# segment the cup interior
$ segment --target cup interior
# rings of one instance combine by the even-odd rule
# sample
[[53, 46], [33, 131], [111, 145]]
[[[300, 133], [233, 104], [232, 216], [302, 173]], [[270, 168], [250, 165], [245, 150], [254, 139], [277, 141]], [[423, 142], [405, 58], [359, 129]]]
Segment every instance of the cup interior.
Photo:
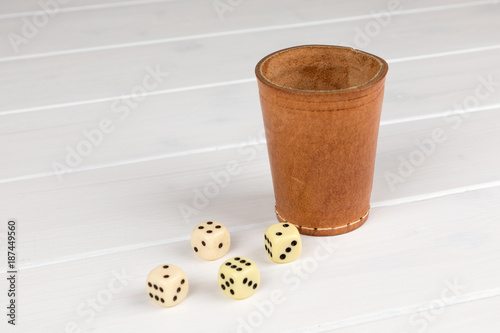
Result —
[[257, 75], [261, 74], [263, 78], [272, 84], [284, 88], [303, 91], [339, 91], [360, 88], [371, 83], [384, 76], [387, 69], [387, 63], [379, 57], [361, 51], [346, 47], [319, 45], [308, 45], [286, 49], [274, 53], [261, 60], [257, 67]]

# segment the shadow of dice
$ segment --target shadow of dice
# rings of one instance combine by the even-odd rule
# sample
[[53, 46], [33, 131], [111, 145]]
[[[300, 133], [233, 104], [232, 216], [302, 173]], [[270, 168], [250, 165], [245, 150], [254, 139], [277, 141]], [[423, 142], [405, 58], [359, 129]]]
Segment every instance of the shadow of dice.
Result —
[[220, 223], [213, 221], [207, 221], [196, 226], [192, 232], [191, 237], [191, 244], [194, 251], [200, 258], [207, 260], [215, 260], [220, 258], [228, 252], [230, 245], [230, 235], [228, 229]]
[[264, 235], [265, 245], [265, 249], [267, 252], [270, 259], [276, 263], [288, 263], [297, 259], [301, 253], [302, 247], [300, 234], [297, 228], [293, 225], [289, 223], [278, 223], [272, 225], [267, 228]]
[[186, 297], [188, 292], [189, 286], [186, 274], [178, 267], [173, 265], [160, 265], [152, 270], [147, 277], [146, 287], [149, 298], [158, 305], [165, 307], [171, 307], [176, 305], [183, 301]]
[[218, 274], [218, 280], [219, 286], [225, 295], [234, 299], [244, 299], [254, 294], [256, 291], [260, 282], [260, 273], [255, 263], [249, 259], [244, 257], [235, 257], [228, 260], [221, 265]]

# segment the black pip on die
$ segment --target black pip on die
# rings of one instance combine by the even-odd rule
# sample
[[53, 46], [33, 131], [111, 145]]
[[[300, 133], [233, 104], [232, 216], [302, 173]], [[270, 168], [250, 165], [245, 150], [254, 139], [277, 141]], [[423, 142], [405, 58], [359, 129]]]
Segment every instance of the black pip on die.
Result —
[[258, 269], [254, 262], [247, 258], [243, 257], [235, 257], [228, 260], [221, 265], [218, 274], [218, 280], [219, 286], [223, 292], [225, 294], [229, 297], [235, 299], [244, 299], [255, 293], [260, 283], [260, 274]]
[[230, 235], [228, 229], [220, 223], [213, 221], [208, 221], [200, 224], [193, 229], [191, 236], [191, 244], [194, 251], [200, 258], [207, 260], [217, 260], [228, 252], [230, 245]]
[[147, 277], [146, 287], [149, 298], [155, 303], [164, 307], [171, 307], [176, 305], [186, 298], [189, 287], [186, 274], [178, 267], [173, 265], [160, 265], [152, 270]]
[[278, 223], [270, 226], [266, 229], [264, 237], [265, 243], [265, 249], [267, 252], [270, 259], [276, 263], [288, 263], [293, 261], [299, 257], [302, 247], [299, 230], [293, 225], [288, 223]]

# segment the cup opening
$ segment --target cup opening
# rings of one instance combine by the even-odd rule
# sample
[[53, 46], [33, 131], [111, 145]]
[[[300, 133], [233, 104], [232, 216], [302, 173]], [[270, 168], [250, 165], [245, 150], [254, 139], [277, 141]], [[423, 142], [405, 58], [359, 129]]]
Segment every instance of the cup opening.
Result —
[[287, 49], [276, 52], [262, 59], [257, 66], [257, 75], [272, 85], [292, 90], [316, 92], [334, 92], [361, 88], [374, 82], [384, 77], [388, 67], [386, 62], [377, 56], [347, 47], [320, 45], [307, 45]]

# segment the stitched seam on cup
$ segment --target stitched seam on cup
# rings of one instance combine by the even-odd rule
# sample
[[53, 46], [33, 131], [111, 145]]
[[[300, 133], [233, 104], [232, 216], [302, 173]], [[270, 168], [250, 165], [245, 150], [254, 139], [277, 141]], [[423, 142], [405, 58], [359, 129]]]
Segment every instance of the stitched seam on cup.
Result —
[[282, 217], [276, 209], [275, 210], [276, 215], [284, 221], [288, 223], [292, 224], [299, 228], [309, 230], [315, 230], [319, 231], [334, 230], [346, 228], [354, 225], [363, 221], [368, 215], [370, 210], [367, 211], [362, 217], [355, 221], [354, 221], [342, 226], [325, 228], [309, 227], [302, 226], [289, 221]]
[[[365, 206], [365, 204], [366, 203], [362, 202], [356, 205], [350, 206], [344, 209], [338, 210], [333, 211], [335, 212], [329, 211], [320, 211], [316, 210], [312, 211], [306, 211], [306, 213], [319, 213], [324, 214], [339, 213], [353, 210], [353, 209], [361, 206]], [[281, 206], [284, 206], [289, 210], [297, 212], [294, 208], [282, 202], [279, 202], [280, 207]], [[276, 201], [275, 210], [277, 210], [276, 205], [277, 207], [278, 201]]]
[[[304, 109], [296, 108], [292, 108], [288, 106], [282, 105], [284, 104], [275, 103], [270, 100], [266, 98], [260, 93], [259, 92], [260, 97], [271, 104], [290, 110], [302, 111], [317, 112], [341, 111], [346, 110], [359, 108], [363, 106], [367, 105], [371, 103], [377, 99], [381, 92], [379, 92], [379, 94], [372, 99], [364, 103], [357, 106], [344, 108], [331, 109], [319, 110]], [[332, 102], [326, 102], [329, 103], [334, 103]]]

